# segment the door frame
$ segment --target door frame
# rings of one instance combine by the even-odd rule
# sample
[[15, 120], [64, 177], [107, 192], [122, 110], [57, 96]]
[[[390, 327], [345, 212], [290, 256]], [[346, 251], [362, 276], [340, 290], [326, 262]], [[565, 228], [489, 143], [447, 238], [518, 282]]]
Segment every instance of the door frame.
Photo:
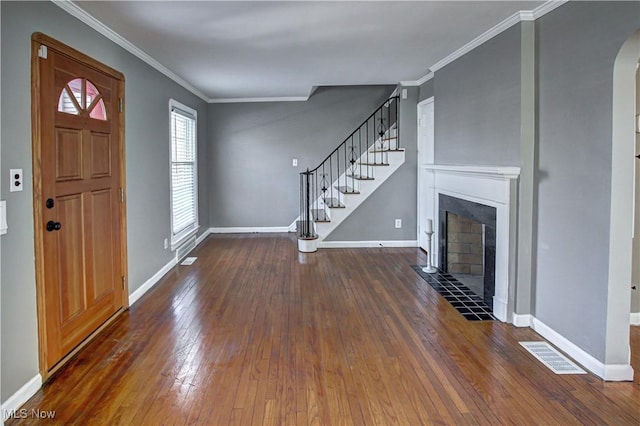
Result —
[[640, 60], [640, 29], [623, 44], [614, 62], [613, 73], [611, 189], [610, 204], [609, 248], [605, 335], [605, 347], [603, 371], [597, 373], [606, 380], [633, 380], [634, 371], [630, 364], [630, 306], [631, 296], [630, 286], [632, 274], [632, 231], [634, 194], [632, 184], [634, 177], [635, 155], [635, 134], [634, 123], [636, 96], [635, 86], [637, 65]]
[[[418, 154], [417, 169], [417, 236], [418, 246], [426, 251], [423, 245], [424, 238], [422, 231], [425, 227], [426, 223], [426, 215], [433, 212], [428, 212], [428, 204], [426, 198], [427, 179], [426, 175], [427, 171], [423, 167], [424, 164], [433, 164], [435, 160], [434, 156], [435, 146], [435, 99], [433, 96], [422, 101], [417, 104], [417, 148]], [[422, 110], [428, 107], [431, 108], [432, 113], [430, 117], [431, 121], [431, 131], [426, 133], [421, 125], [421, 116]], [[432, 256], [432, 262], [435, 262], [433, 255], [434, 250], [432, 248], [429, 255]], [[434, 222], [437, 218], [433, 218]]]
[[[125, 139], [124, 107], [125, 83], [124, 75], [120, 72], [44, 34], [36, 32], [32, 35], [31, 48], [31, 94], [33, 190], [36, 290], [38, 327], [39, 361], [40, 373], [43, 380], [47, 379], [90, 341], [101, 331], [118, 317], [124, 310], [128, 309], [128, 282], [127, 247], [126, 198]], [[41, 149], [42, 137], [40, 117], [41, 111], [40, 96], [41, 80], [39, 63], [40, 59], [39, 50], [43, 45], [59, 53], [69, 57], [87, 66], [118, 80], [118, 97], [121, 101], [119, 123], [117, 131], [118, 137], [118, 156], [120, 167], [118, 179], [121, 190], [120, 217], [120, 245], [122, 272], [124, 277], [121, 309], [55, 365], [51, 368], [47, 368], [46, 359], [47, 338], [46, 331], [45, 298], [45, 286], [43, 212], [42, 198]]]

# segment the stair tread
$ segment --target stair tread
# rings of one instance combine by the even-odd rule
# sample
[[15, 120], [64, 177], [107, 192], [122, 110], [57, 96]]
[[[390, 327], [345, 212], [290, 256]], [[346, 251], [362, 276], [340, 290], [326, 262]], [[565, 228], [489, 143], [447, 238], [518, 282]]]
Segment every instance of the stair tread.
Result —
[[400, 148], [392, 149], [384, 148], [386, 149], [376, 149], [371, 152], [373, 152], [377, 153], [386, 152], [404, 152], [405, 150], [404, 148]]
[[336, 189], [344, 194], [359, 194], [360, 192], [356, 190], [355, 191], [352, 187], [346, 186], [340, 186], [336, 187]]
[[357, 174], [348, 174], [347, 176], [348, 178], [352, 178], [358, 180], [374, 180], [374, 177], [361, 175]]
[[362, 163], [359, 165], [366, 166], [388, 166], [391, 164], [389, 163]]
[[326, 198], [323, 200], [326, 206], [330, 208], [345, 208], [345, 205], [341, 203], [340, 202], [338, 198], [332, 197], [334, 198]]
[[311, 213], [313, 217], [315, 222], [330, 222], [330, 220], [325, 209], [311, 209]]

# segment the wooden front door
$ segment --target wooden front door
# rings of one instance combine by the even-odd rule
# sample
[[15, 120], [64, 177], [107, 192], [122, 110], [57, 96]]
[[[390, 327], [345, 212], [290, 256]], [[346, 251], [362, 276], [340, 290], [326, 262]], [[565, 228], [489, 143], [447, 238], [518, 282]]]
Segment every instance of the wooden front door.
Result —
[[126, 305], [124, 245], [123, 167], [121, 95], [123, 80], [122, 75], [42, 35], [34, 35], [34, 128], [34, 189], [38, 276], [41, 367], [45, 376], [59, 365], [62, 360]]

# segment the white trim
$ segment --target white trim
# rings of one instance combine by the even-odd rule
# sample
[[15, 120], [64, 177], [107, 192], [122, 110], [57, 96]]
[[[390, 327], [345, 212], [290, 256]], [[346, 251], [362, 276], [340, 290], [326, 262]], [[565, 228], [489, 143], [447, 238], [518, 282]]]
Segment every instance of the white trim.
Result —
[[612, 364], [607, 365], [601, 362], [541, 321], [534, 317], [532, 319], [532, 328], [539, 334], [575, 360], [584, 367], [601, 378], [608, 381], [633, 381], [633, 370], [630, 365]]
[[488, 30], [470, 42], [466, 44], [429, 68], [431, 72], [436, 72], [457, 59], [476, 48], [520, 22], [520, 12], [517, 12]]
[[1, 418], [3, 423], [8, 418], [7, 415], [15, 410], [17, 410], [34, 395], [42, 387], [42, 378], [40, 374], [37, 374], [4, 402], [1, 407], [2, 411], [2, 415]]
[[[439, 193], [496, 208], [496, 252], [495, 275], [495, 294], [493, 298], [493, 312], [495, 317], [501, 321], [506, 322], [511, 318], [515, 304], [514, 296], [515, 276], [515, 263], [512, 258], [516, 252], [516, 243], [515, 234], [517, 227], [515, 216], [517, 209], [517, 184], [520, 168], [516, 167], [422, 164], [421, 170], [425, 183], [421, 196], [426, 197], [424, 204], [426, 208], [424, 214], [429, 215], [437, 223], [439, 215]], [[440, 254], [439, 244], [435, 244], [432, 248], [435, 256], [435, 264], [439, 264]], [[439, 242], [439, 230], [435, 225], [433, 239]]]
[[280, 226], [278, 227], [213, 227], [209, 228], [209, 233], [216, 234], [239, 233], [285, 233], [289, 232], [289, 226]]
[[533, 316], [529, 314], [517, 314], [513, 314], [512, 322], [514, 326], [519, 327], [532, 327]]
[[[171, 228], [170, 243], [171, 250], [174, 251], [186, 241], [196, 235], [200, 227], [199, 222], [198, 172], [198, 115], [196, 110], [170, 97], [168, 105], [169, 109], [169, 123], [170, 127], [169, 138], [170, 201], [170, 224]], [[173, 197], [174, 193], [173, 180], [173, 172], [174, 130], [173, 125], [174, 121], [174, 109], [176, 114], [193, 121], [194, 127], [194, 132], [193, 147], [195, 155], [193, 163], [193, 180], [195, 189], [194, 196], [194, 222], [175, 234], [173, 233], [174, 227], [174, 222]]]
[[[148, 291], [164, 277], [173, 267], [177, 265], [178, 260], [175, 256], [173, 259], [164, 266], [130, 295], [129, 298], [129, 306], [131, 306], [135, 303]], [[207, 229], [203, 234], [196, 238], [195, 243], [196, 247], [202, 243], [211, 233], [211, 229]]]
[[164, 266], [130, 295], [129, 298], [129, 307], [136, 303], [139, 299], [162, 279], [177, 263], [177, 259], [174, 257]]
[[537, 7], [531, 11], [535, 20], [547, 14], [568, 2], [570, 0], [549, 0]]
[[405, 86], [419, 86], [433, 77], [435, 72], [442, 68], [496, 36], [518, 23], [524, 21], [534, 21], [568, 2], [570, 0], [550, 0], [531, 10], [526, 11], [524, 10], [520, 11], [507, 18], [449, 55], [438, 62], [429, 68], [429, 73], [415, 81], [404, 81], [400, 83]]
[[237, 103], [250, 103], [273, 102], [304, 102], [308, 100], [310, 96], [291, 96], [289, 97], [264, 97], [242, 98], [211, 98], [206, 101], [212, 104]]
[[54, 4], [81, 21], [113, 42], [148, 64], [198, 97], [205, 101], [209, 99], [200, 91], [136, 46], [75, 4], [70, 0], [51, 0]]
[[434, 78], [434, 73], [430, 71], [425, 75], [419, 79], [418, 80], [406, 81], [401, 81], [400, 84], [402, 86], [409, 87], [420, 86], [430, 80]]
[[487, 166], [461, 165], [426, 164], [421, 167], [434, 170], [469, 175], [476, 175], [489, 178], [508, 179], [517, 179], [520, 174], [520, 167]]
[[380, 248], [384, 247], [389, 248], [411, 248], [418, 247], [418, 240], [389, 240], [387, 241], [322, 241], [318, 243], [318, 248]]
[[640, 326], [640, 312], [630, 313], [630, 325], [635, 326]]
[[202, 243], [211, 233], [211, 229], [209, 228], [208, 228], [198, 237], [196, 239], [196, 247]]

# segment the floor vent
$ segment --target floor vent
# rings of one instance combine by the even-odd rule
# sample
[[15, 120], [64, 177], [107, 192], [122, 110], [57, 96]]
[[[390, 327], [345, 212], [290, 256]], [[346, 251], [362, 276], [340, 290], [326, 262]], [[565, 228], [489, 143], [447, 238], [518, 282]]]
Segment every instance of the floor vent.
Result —
[[532, 341], [528, 342], [518, 342], [536, 358], [556, 374], [586, 374], [586, 372], [549, 344], [549, 343], [541, 341]]
[[182, 263], [180, 264], [183, 265], [192, 265], [197, 259], [197, 257], [186, 257]]

